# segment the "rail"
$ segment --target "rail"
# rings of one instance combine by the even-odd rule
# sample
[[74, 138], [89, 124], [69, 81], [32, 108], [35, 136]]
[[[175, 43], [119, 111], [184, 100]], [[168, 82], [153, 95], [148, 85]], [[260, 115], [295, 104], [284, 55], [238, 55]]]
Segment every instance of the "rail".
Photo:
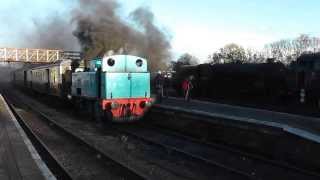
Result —
[[126, 178], [124, 179], [142, 180], [147, 179], [144, 175], [138, 172], [134, 169], [116, 160], [111, 156], [106, 155], [105, 153], [99, 150], [85, 140], [84, 138], [80, 137], [70, 130], [65, 128], [65, 127], [52, 119], [42, 112], [29, 105], [25, 103], [20, 101], [20, 104], [22, 104], [25, 106], [40, 117], [53, 128], [67, 135], [73, 139], [75, 143], [76, 142], [86, 147], [91, 153], [97, 157], [103, 162], [111, 162], [115, 168], [118, 174], [122, 174], [122, 176]]

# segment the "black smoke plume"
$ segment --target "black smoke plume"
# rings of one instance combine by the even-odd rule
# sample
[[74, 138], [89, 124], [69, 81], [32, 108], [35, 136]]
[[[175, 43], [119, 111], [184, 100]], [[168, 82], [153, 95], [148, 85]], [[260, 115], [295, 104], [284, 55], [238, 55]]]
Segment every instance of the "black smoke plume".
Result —
[[58, 49], [67, 50], [79, 50], [79, 45], [76, 38], [72, 34], [72, 25], [70, 21], [58, 15], [52, 15], [49, 20], [43, 21], [37, 20], [33, 20], [33, 22], [35, 29], [34, 31], [28, 32], [25, 35], [25, 37], [21, 43], [23, 47], [32, 48]]
[[[141, 7], [130, 13], [125, 21], [124, 16], [119, 14], [120, 4], [115, 0], [78, 0], [77, 6], [70, 11], [71, 17], [67, 22], [65, 17], [54, 16], [51, 20], [45, 23], [37, 24], [37, 30], [30, 37], [37, 37], [32, 44], [40, 48], [48, 48], [74, 50], [78, 46], [84, 54], [84, 59], [88, 60], [95, 57], [102, 56], [107, 52], [111, 50], [117, 52], [145, 57], [149, 60], [149, 66], [152, 71], [165, 68], [167, 62], [170, 58], [170, 50], [171, 48], [169, 36], [162, 30], [155, 25], [154, 18], [154, 14], [147, 8]], [[75, 42], [75, 37], [77, 40], [78, 45]]]

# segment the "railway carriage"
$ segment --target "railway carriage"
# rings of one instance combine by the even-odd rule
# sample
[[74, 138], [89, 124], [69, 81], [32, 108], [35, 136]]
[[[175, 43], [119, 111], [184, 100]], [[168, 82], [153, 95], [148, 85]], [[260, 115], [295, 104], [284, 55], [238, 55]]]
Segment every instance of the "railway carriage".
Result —
[[46, 94], [59, 97], [64, 97], [69, 93], [67, 92], [66, 92], [64, 87], [67, 82], [65, 82], [65, 75], [69, 72], [67, 71], [71, 71], [71, 62], [70, 60], [66, 60], [64, 61], [60, 61], [53, 64], [31, 68], [23, 70], [24, 71], [24, 75], [26, 75], [25, 80], [26, 78], [25, 86], [39, 93]]
[[249, 63], [239, 64], [235, 63], [217, 64], [204, 64], [193, 66], [182, 66], [177, 72], [174, 79], [175, 87], [178, 92], [182, 92], [181, 88], [182, 80], [187, 78], [191, 75], [195, 77], [192, 93], [194, 97], [219, 99], [240, 99], [241, 101], [260, 100], [269, 101], [279, 103], [297, 103], [313, 105], [320, 107], [320, 53], [316, 53], [314, 54], [303, 54], [290, 64], [290, 66], [286, 66], [279, 62], [268, 61], [265, 63]]
[[66, 80], [65, 75], [71, 72], [71, 61], [68, 60], [64, 61], [59, 61], [53, 64], [44, 65], [40, 66], [38, 65], [36, 66], [34, 65], [22, 68], [18, 70], [13, 73], [14, 79], [14, 84], [17, 86], [27, 88], [39, 93], [51, 95], [60, 97], [64, 95], [65, 90], [61, 88], [64, 87], [63, 84], [66, 84]]

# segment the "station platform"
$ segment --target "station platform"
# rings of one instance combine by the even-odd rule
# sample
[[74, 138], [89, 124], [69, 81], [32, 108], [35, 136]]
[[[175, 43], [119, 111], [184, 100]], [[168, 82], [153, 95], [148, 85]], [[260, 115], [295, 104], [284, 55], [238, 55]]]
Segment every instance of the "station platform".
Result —
[[0, 179], [3, 180], [55, 180], [55, 178], [42, 160], [37, 152], [34, 148], [16, 119], [10, 110], [9, 106], [5, 101], [2, 95], [0, 93]]
[[304, 116], [272, 111], [245, 107], [236, 106], [196, 100], [191, 100], [187, 102], [183, 100], [185, 99], [179, 98], [170, 97], [166, 99], [164, 98], [160, 104], [156, 104], [155, 107], [158, 107], [191, 113], [214, 117], [222, 118], [228, 120], [243, 121], [245, 122], [280, 128], [287, 132], [315, 142], [320, 143], [320, 118], [317, 118]]

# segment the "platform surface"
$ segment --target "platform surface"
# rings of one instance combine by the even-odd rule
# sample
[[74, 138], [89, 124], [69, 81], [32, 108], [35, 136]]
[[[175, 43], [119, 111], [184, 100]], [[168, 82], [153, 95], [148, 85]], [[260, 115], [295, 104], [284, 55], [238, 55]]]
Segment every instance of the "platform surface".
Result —
[[0, 180], [42, 180], [47, 179], [54, 180], [55, 178], [47, 168], [34, 148], [25, 134], [17, 121], [10, 110], [0, 93]]
[[214, 117], [219, 117], [228, 119], [233, 120], [245, 121], [251, 123], [255, 123], [280, 128], [288, 132], [311, 140], [320, 143], [320, 118], [309, 117], [305, 116], [291, 114], [259, 109], [236, 106], [215, 103], [195, 100], [192, 100], [188, 102], [185, 101], [181, 98], [176, 98], [170, 97], [167, 99], [163, 99], [162, 103], [154, 105], [159, 107], [185, 111], [190, 112], [206, 115]]

